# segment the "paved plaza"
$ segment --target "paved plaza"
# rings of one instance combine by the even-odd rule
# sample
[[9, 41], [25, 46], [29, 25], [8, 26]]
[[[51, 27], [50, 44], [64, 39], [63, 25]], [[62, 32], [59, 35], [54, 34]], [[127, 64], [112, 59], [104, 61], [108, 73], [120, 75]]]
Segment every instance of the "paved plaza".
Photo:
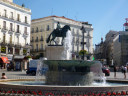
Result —
[[2, 72], [6, 73], [7, 78], [10, 79], [35, 79], [36, 77], [37, 76], [28, 75], [27, 76], [26, 71], [7, 71], [2, 69], [1, 71], [0, 69], [0, 74], [4, 73]]
[[[3, 70], [0, 69], [0, 74], [4, 73], [3, 72], [7, 74], [5, 75], [9, 78], [7, 79], [35, 79], [36, 77], [37, 76], [28, 75], [27, 76], [26, 71], [9, 71], [5, 70], [1, 69]], [[110, 72], [110, 76], [105, 77], [107, 78], [107, 80], [128, 80], [128, 73], [127, 71], [127, 75], [126, 79], [124, 79], [124, 74], [121, 72], [117, 72], [117, 75], [115, 79], [114, 76], [114, 72]]]

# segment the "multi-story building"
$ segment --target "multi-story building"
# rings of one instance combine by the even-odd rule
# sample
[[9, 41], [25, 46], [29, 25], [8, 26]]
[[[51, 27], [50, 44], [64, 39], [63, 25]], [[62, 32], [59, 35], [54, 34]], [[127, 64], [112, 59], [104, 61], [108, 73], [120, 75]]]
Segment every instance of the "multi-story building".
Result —
[[113, 59], [115, 64], [119, 66], [126, 65], [128, 62], [128, 22], [127, 24], [128, 19], [126, 19], [126, 23], [124, 23], [125, 29], [124, 31], [119, 31], [117, 36], [114, 38], [113, 43], [114, 48], [113, 55]]
[[[46, 41], [47, 38], [52, 31], [57, 28], [57, 24], [59, 21], [61, 28], [65, 25], [70, 25], [72, 34], [73, 35], [72, 46], [72, 55], [78, 57], [79, 55], [79, 51], [82, 50], [83, 46], [82, 43], [81, 45], [83, 35], [82, 32], [81, 27], [84, 26], [86, 32], [84, 34], [84, 41], [86, 42], [85, 46], [85, 50], [87, 50], [91, 55], [89, 55], [86, 57], [90, 60], [93, 52], [93, 28], [91, 24], [88, 24], [88, 22], [81, 22], [70, 19], [63, 16], [62, 17], [56, 16], [48, 16], [50, 17], [39, 18], [41, 19], [36, 19], [32, 20], [31, 31], [31, 41], [32, 49], [31, 51], [32, 55], [36, 56], [37, 55], [43, 54], [43, 56], [46, 56], [45, 52], [47, 44]], [[57, 39], [58, 43], [60, 40], [61, 39]]]
[[114, 52], [113, 44], [113, 40], [119, 33], [116, 31], [110, 30], [106, 35], [104, 45], [104, 57], [106, 60], [108, 65], [111, 65], [109, 66], [113, 65], [113, 50]]
[[[4, 58], [9, 59], [9, 61], [14, 61], [14, 64], [15, 68], [20, 69], [23, 62], [22, 61], [24, 57], [30, 53], [30, 33], [31, 15], [31, 10], [24, 7], [25, 6], [20, 6], [16, 4], [13, 3], [13, 0], [0, 0], [0, 56], [2, 61], [3, 59]], [[3, 63], [7, 63], [8, 62], [4, 62], [3, 60]], [[3, 66], [2, 64], [0, 65]]]

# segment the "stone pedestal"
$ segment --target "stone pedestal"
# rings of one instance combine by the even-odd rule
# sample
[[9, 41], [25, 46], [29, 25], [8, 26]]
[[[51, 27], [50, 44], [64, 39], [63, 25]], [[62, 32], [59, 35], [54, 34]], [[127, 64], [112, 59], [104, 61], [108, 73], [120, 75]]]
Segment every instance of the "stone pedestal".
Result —
[[62, 60], [62, 56], [64, 49], [64, 47], [62, 46], [47, 46], [46, 49], [46, 58], [49, 60]]

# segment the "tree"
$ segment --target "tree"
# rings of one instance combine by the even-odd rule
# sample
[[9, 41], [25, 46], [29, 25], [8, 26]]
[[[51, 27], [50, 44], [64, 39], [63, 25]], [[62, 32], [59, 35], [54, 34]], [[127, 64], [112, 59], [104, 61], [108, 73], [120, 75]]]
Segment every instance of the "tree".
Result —
[[88, 54], [86, 50], [80, 50], [79, 53], [79, 55], [84, 55]]

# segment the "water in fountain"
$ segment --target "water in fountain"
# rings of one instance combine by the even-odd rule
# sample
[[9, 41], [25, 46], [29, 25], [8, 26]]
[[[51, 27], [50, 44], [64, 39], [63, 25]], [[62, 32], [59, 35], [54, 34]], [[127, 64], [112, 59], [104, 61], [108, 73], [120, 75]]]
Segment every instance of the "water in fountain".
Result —
[[47, 58], [40, 58], [38, 65], [37, 63], [37, 67], [36, 74], [35, 81], [42, 81], [42, 79], [46, 78], [44, 77], [45, 73], [45, 68], [47, 68], [47, 66], [48, 65], [44, 64], [43, 60], [47, 60]]
[[[96, 63], [93, 65], [92, 65], [90, 69], [91, 69], [91, 73], [92, 71], [94, 76], [93, 75], [93, 79], [99, 80], [97, 81], [100, 81], [103, 86], [106, 85], [106, 78], [104, 73], [103, 75], [102, 68], [102, 64], [101, 63], [97, 61], [97, 63]], [[96, 85], [96, 82], [95, 83]]]
[[62, 53], [62, 60], [71, 60], [73, 58], [71, 58], [72, 44], [72, 35], [71, 31], [68, 30], [66, 34], [66, 36], [64, 40], [64, 51]]

